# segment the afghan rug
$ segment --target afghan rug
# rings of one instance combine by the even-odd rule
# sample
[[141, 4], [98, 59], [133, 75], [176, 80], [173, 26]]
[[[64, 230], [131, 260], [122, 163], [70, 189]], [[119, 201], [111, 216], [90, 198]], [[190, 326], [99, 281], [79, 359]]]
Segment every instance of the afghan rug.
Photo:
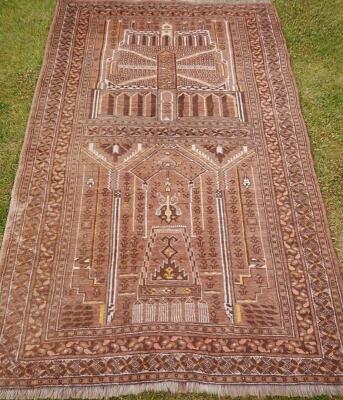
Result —
[[36, 91], [16, 181], [1, 254], [0, 341], [0, 398], [92, 398], [151, 390], [196, 391], [235, 395], [343, 393], [343, 330], [342, 283], [314, 171], [309, 144], [284, 39], [274, 7], [266, 1], [211, 3], [163, 1], [59, 0], [57, 5], [40, 78]]

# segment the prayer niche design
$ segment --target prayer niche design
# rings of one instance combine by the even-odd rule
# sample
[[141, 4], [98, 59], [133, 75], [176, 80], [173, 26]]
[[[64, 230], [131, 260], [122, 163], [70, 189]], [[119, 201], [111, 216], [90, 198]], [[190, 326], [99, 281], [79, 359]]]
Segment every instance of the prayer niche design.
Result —
[[[183, 132], [184, 126], [191, 130], [194, 124], [204, 124], [211, 130], [213, 125], [220, 125], [223, 133], [228, 123], [236, 127], [247, 124], [244, 97], [233, 56], [232, 26], [229, 21], [203, 20], [185, 26], [180, 20], [145, 22], [106, 19], [98, 34], [102, 36], [102, 44], [99, 48], [99, 71], [89, 101], [90, 116], [88, 123], [92, 128], [130, 126], [139, 133], [136, 143], [130, 136], [87, 139], [82, 148], [78, 217], [75, 234], [77, 238], [65, 302], [61, 307], [61, 327], [135, 326], [176, 323], [181, 324], [235, 326], [251, 328], [275, 328], [278, 334], [286, 327], [287, 314], [282, 311], [290, 306], [279, 297], [271, 246], [267, 238], [262, 236], [266, 225], [265, 209], [261, 203], [261, 186], [253, 143], [248, 139], [219, 140], [215, 137], [189, 140]], [[146, 140], [140, 135], [139, 128], [163, 129], [172, 125], [181, 134], [179, 142], [166, 139]]]
[[[101, 66], [96, 87], [93, 92], [93, 99], [91, 115], [92, 119], [115, 117], [155, 119], [162, 121], [187, 120], [195, 118], [233, 120], [245, 121], [243, 93], [238, 88], [232, 52], [230, 28], [228, 23], [199, 23], [198, 27], [191, 31], [179, 23], [152, 24], [148, 27], [139, 29], [133, 21], [129, 27], [121, 23], [115, 27], [109, 19], [105, 26], [104, 41], [101, 56]], [[117, 41], [115, 32], [121, 36]], [[213, 40], [216, 34], [217, 41]]]
[[237, 4], [193, 4], [189, 2], [153, 1], [62, 0], [57, 7], [45, 61], [34, 102], [0, 258], [2, 277], [0, 305], [2, 326], [0, 371], [3, 397], [26, 396], [34, 388], [62, 395], [67, 391], [80, 391], [80, 395], [124, 386], [129, 390], [170, 381], [192, 391], [196, 382], [229, 391], [233, 386], [271, 388], [267, 390], [313, 391], [313, 383], [321, 390], [338, 394], [343, 375], [341, 282], [334, 252], [329, 240], [324, 210], [314, 178], [310, 151], [283, 37], [274, 7], [263, 0]]
[[[239, 325], [254, 327], [279, 327], [282, 321], [277, 295], [275, 277], [268, 244], [262, 236], [265, 215], [258, 200], [260, 196], [257, 182], [255, 152], [247, 146], [236, 145], [192, 144], [188, 145], [131, 143], [124, 140], [114, 143], [107, 139], [86, 143], [82, 152], [83, 171], [80, 183], [76, 241], [69, 289], [65, 291], [66, 306], [62, 306], [61, 326], [100, 326], [165, 323], [177, 323]], [[69, 304], [75, 304], [75, 312], [79, 318], [75, 318]]]

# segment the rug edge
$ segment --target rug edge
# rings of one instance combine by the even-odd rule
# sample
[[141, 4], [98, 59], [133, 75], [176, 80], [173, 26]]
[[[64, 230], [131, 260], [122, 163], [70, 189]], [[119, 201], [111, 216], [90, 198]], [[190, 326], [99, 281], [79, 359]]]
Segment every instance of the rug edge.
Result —
[[114, 384], [94, 386], [79, 386], [57, 387], [32, 388], [22, 389], [0, 389], [0, 399], [9, 400], [17, 400], [42, 399], [46, 398], [55, 399], [70, 399], [74, 398], [85, 399], [105, 399], [118, 396], [139, 394], [145, 392], [193, 393], [203, 393], [221, 396], [239, 397], [240, 396], [298, 396], [303, 397], [307, 396], [328, 395], [343, 395], [343, 384], [254, 384], [219, 384], [188, 382], [162, 381], [163, 382], [140, 384]]
[[[28, 400], [33, 398], [42, 399], [48, 397], [52, 399], [65, 399], [77, 397], [83, 399], [100, 398], [133, 394], [137, 394], [148, 391], [157, 392], [184, 393], [204, 393], [222, 396], [230, 396], [234, 397], [250, 395], [255, 396], [283, 395], [290, 396], [339, 395], [343, 395], [343, 384], [257, 384], [220, 384], [187, 382], [177, 382], [161, 381], [163, 382], [140, 384], [118, 384], [83, 386], [24, 388], [0, 388], [0, 399], [9, 399]], [[10, 204], [2, 242], [0, 239], [0, 264], [5, 254], [11, 234], [18, 205], [17, 194], [24, 168], [22, 162], [30, 145], [30, 139], [33, 134], [30, 130], [37, 104], [38, 96], [47, 62], [57, 18], [61, 7], [70, 0], [56, 0], [48, 34], [45, 44], [40, 72], [36, 84], [28, 117], [14, 183], [12, 188]], [[317, 175], [315, 171], [311, 145], [308, 133], [308, 128], [302, 111], [298, 87], [293, 71], [290, 55], [287, 45], [285, 46], [288, 57], [289, 68], [294, 85], [297, 101], [300, 107], [300, 116], [305, 127], [305, 137], [312, 173], [316, 182], [315, 187], [320, 199], [322, 211], [322, 218], [326, 232], [326, 236], [330, 243], [330, 247], [340, 277], [339, 260], [332, 241], [325, 204], [323, 200]], [[166, 3], [173, 2], [196, 4], [272, 4], [272, 0], [165, 0]], [[115, 2], [145, 2], [154, 1], [158, 2], [164, 0], [108, 0]], [[278, 13], [274, 5], [284, 43], [287, 44]], [[339, 282], [343, 285], [342, 278]], [[99, 0], [89, 0], [94, 2]]]
[[[177, 2], [178, 3], [200, 4], [204, 5], [205, 4], [209, 5], [220, 4], [231, 4], [235, 5], [240, 4], [268, 4], [268, 5], [272, 4], [272, 0], [106, 0], [110, 3], [151, 3], [151, 2], [172, 4]], [[72, 0], [75, 2], [87, 2], [91, 3], [102, 2], [105, 0]], [[63, 1], [67, 2], [71, 0], [56, 0], [64, 2]]]
[[[324, 230], [324, 234], [327, 242], [332, 262], [331, 267], [335, 275], [338, 288], [343, 292], [343, 265], [340, 260], [337, 249], [334, 244], [332, 233], [328, 217], [327, 207], [324, 200], [321, 187], [316, 169], [316, 165], [313, 153], [313, 146], [310, 139], [309, 131], [309, 127], [304, 115], [299, 86], [294, 72], [292, 58], [290, 53], [286, 36], [283, 29], [283, 25], [277, 8], [273, 2], [273, 0], [271, 0], [271, 6], [269, 9], [274, 13], [282, 42], [281, 45], [285, 51], [287, 64], [287, 69], [295, 96], [296, 105], [299, 113], [299, 117], [302, 127], [303, 136], [305, 144], [305, 149], [307, 157], [306, 162], [311, 174], [314, 183], [313, 187], [318, 199], [321, 213], [320, 217], [320, 221]], [[340, 302], [340, 306], [343, 311], [343, 296]], [[339, 325], [343, 328], [343, 322]]]
[[[52, 45], [52, 40], [56, 25], [57, 19], [64, 2], [64, 0], [56, 0], [49, 26], [49, 31], [44, 43], [42, 61], [31, 102], [29, 112], [26, 120], [26, 124], [23, 136], [23, 140], [20, 152], [14, 180], [10, 195], [10, 200], [3, 236], [0, 242], [0, 267], [5, 266], [4, 260], [11, 236], [11, 231], [15, 223], [15, 215], [19, 207], [19, 202], [17, 197], [19, 190], [20, 182], [25, 169], [25, 163], [23, 162], [30, 147], [31, 140], [34, 135], [34, 130], [30, 131], [33, 124], [35, 112], [38, 106], [39, 93], [41, 89], [44, 75], [48, 61], [48, 55]], [[21, 206], [25, 208], [26, 204]], [[0, 272], [4, 269], [0, 268]]]

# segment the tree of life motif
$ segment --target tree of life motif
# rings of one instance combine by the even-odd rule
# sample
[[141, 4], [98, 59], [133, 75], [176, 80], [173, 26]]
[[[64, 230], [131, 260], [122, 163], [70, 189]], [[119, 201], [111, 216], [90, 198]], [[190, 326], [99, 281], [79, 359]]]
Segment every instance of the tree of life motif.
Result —
[[[211, 35], [214, 22], [207, 27], [200, 23], [198, 29], [190, 30], [179, 24], [162, 23], [153, 30], [137, 30], [133, 22], [130, 27], [118, 28], [122, 35], [115, 48], [110, 44], [114, 41], [111, 19], [106, 22], [100, 72], [97, 83], [93, 93], [92, 118], [129, 117], [153, 119], [162, 121], [183, 120], [191, 118], [229, 118], [245, 121], [243, 96], [238, 87], [232, 55], [226, 59]], [[229, 25], [225, 24], [225, 35], [230, 50], [232, 45]]]
[[[85, 293], [85, 307], [98, 308], [100, 324], [144, 324], [173, 322], [203, 324], [220, 322], [224, 324], [275, 325], [280, 324], [279, 311], [274, 305], [275, 287], [273, 272], [268, 267], [269, 248], [262, 243], [261, 230], [264, 216], [260, 206], [254, 149], [243, 142], [230, 144], [218, 138], [192, 140], [181, 135], [180, 142], [159, 138], [153, 141], [142, 138], [135, 144], [128, 138], [96, 138], [84, 147], [85, 162], [84, 183], [87, 187], [81, 205], [86, 208], [91, 194], [99, 202], [112, 199], [110, 209], [112, 220], [108, 222], [108, 254], [103, 263], [108, 262], [107, 278], [93, 279], [93, 268], [98, 262], [85, 242], [81, 242], [76, 254], [71, 285], [81, 297]], [[227, 20], [194, 22], [187, 27], [180, 21], [155, 21], [151, 23], [106, 19], [104, 23], [102, 47], [100, 53], [99, 73], [90, 100], [90, 127], [131, 125], [134, 130], [172, 127], [181, 132], [200, 128], [200, 123], [209, 128], [215, 125], [225, 127], [228, 122], [237, 126], [247, 124], [243, 93], [237, 79], [230, 24]], [[105, 224], [100, 215], [84, 224], [95, 237]], [[90, 214], [99, 210], [98, 206], [84, 212], [80, 218], [90, 219]]]

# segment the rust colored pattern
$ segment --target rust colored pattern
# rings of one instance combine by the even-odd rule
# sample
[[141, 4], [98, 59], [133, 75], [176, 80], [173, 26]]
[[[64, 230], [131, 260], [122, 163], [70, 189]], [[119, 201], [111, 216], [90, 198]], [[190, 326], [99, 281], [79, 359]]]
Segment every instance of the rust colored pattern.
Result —
[[273, 5], [267, 3], [194, 5], [188, 3], [61, 0], [57, 7], [44, 65], [34, 102], [1, 256], [0, 341], [0, 385], [4, 388], [29, 388], [172, 382], [189, 382], [209, 384], [343, 384], [342, 321], [341, 282], [315, 177], [306, 132], [282, 34]]

